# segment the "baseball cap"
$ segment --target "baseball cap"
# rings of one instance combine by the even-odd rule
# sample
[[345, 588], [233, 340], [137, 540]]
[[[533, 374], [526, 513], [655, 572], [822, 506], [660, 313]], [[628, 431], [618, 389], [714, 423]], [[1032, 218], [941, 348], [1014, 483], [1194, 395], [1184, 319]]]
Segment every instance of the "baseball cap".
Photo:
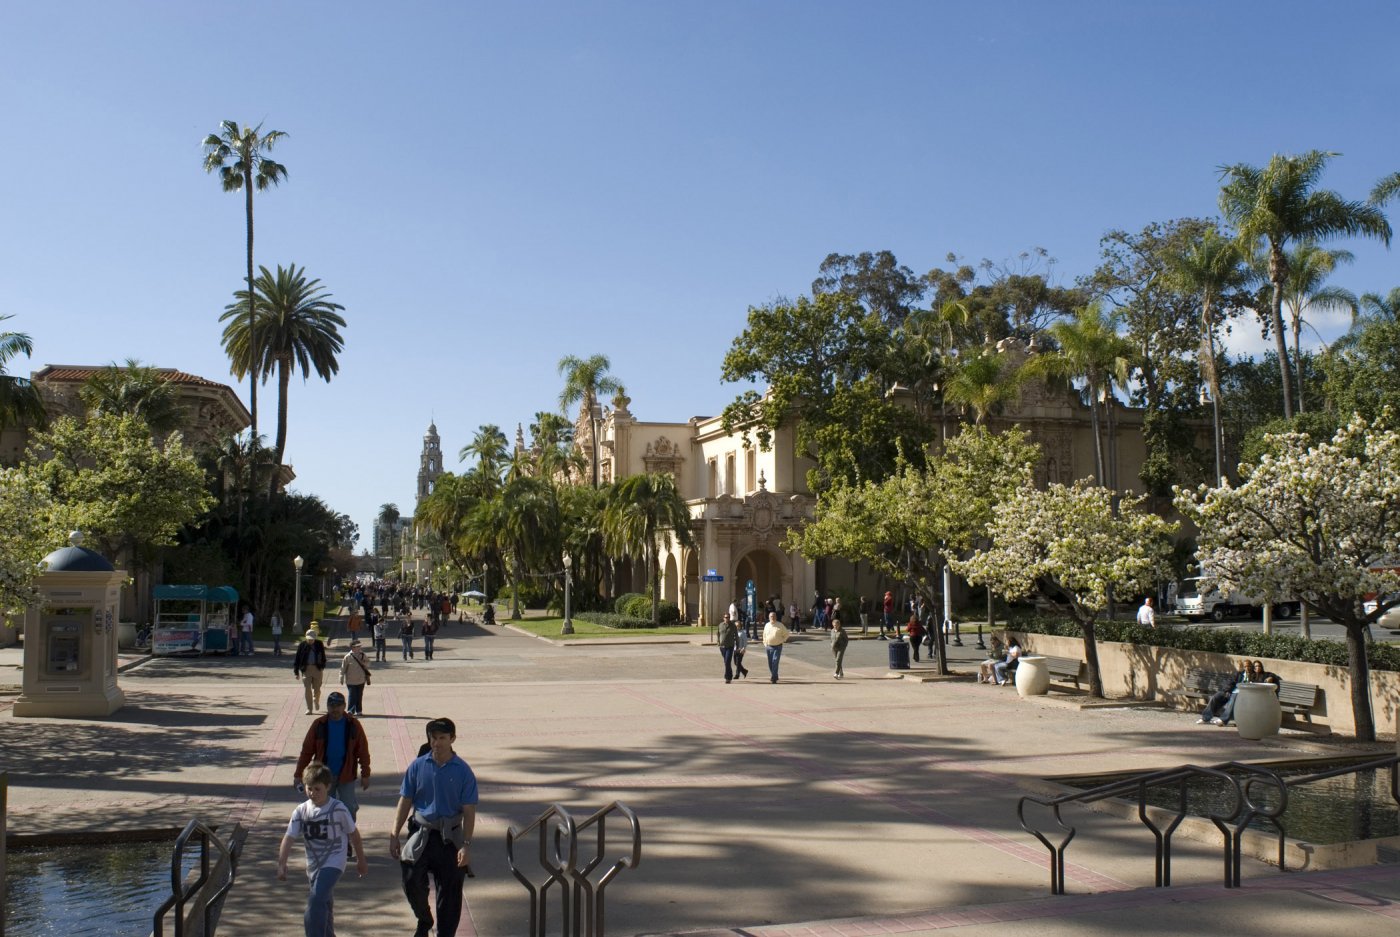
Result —
[[340, 691], [336, 691], [329, 694], [327, 698], [327, 706], [338, 705], [345, 705], [346, 701], [345, 697]]

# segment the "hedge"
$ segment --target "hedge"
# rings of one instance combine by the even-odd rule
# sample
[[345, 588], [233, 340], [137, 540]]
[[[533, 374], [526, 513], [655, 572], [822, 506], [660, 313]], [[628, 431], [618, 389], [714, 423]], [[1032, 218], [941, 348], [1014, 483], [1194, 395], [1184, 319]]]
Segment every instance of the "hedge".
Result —
[[[1345, 641], [1306, 639], [1296, 635], [1283, 635], [1233, 629], [1176, 628], [1169, 625], [1153, 629], [1132, 622], [1101, 620], [1094, 625], [1097, 640], [1242, 656], [1325, 664], [1344, 668], [1348, 666], [1348, 649]], [[1013, 630], [1067, 637], [1082, 637], [1082, 628], [1071, 619], [1041, 614], [1012, 618], [1007, 625]], [[1400, 672], [1400, 646], [1377, 642], [1367, 644], [1367, 654], [1370, 670]]]
[[639, 618], [622, 614], [597, 611], [591, 611], [584, 614], [575, 615], [574, 620], [583, 621], [602, 626], [617, 629], [652, 629], [651, 617]]

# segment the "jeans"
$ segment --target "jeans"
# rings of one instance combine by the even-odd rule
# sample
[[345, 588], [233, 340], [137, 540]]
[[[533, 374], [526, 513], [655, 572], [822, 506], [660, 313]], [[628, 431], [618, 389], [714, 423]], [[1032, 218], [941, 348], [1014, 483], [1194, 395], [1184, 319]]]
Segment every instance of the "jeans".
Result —
[[304, 916], [304, 929], [306, 937], [334, 937], [333, 910], [333, 890], [343, 870], [334, 868], [322, 868], [310, 879], [308, 896]]
[[909, 637], [909, 642], [911, 649], [911, 657], [914, 662], [920, 662], [920, 646], [922, 635], [911, 634]]
[[365, 684], [348, 684], [346, 688], [348, 697], [347, 706], [347, 712], [352, 715], [362, 715]]
[[281, 647], [281, 632], [276, 632], [272, 635], [274, 646], [274, 652], [275, 656], [281, 656], [282, 652]]
[[748, 671], [744, 666], [743, 661], [745, 654], [745, 650], [736, 648], [734, 652], [733, 661], [735, 671], [739, 676], [743, 676], [747, 675]]
[[402, 648], [402, 658], [405, 660], [411, 659], [413, 656], [412, 644], [413, 640], [412, 636], [401, 636]]
[[843, 664], [846, 648], [843, 647], [839, 650], [834, 651], [835, 661], [835, 675], [839, 676], [843, 676]]
[[422, 853], [416, 863], [401, 863], [403, 890], [417, 921], [416, 935], [426, 937], [433, 925], [433, 916], [428, 905], [428, 877], [432, 874], [436, 887], [437, 937], [455, 937], [462, 909], [462, 886], [466, 871], [456, 865], [456, 849], [449, 843], [445, 842], [437, 832], [432, 832]]
[[770, 682], [777, 683], [779, 674], [779, 666], [783, 648], [782, 644], [775, 646], [765, 646], [766, 653], [770, 672]]
[[1008, 671], [1011, 665], [1010, 660], [1003, 660], [996, 663], [993, 667], [995, 684], [1000, 685], [1005, 684], [1010, 678]]
[[724, 662], [724, 675], [726, 683], [731, 682], [733, 675], [732, 662], [734, 651], [733, 647], [721, 647], [720, 652]]
[[386, 639], [383, 637], [377, 637], [373, 639], [376, 657], [375, 658], [376, 661], [382, 662], [387, 660]]
[[254, 653], [253, 637], [251, 631], [240, 631], [239, 636], [239, 641], [240, 653], [246, 653], [250, 655]]
[[424, 642], [424, 646], [425, 658], [430, 660], [433, 659], [434, 646], [435, 636], [425, 634], [423, 638]]
[[341, 801], [351, 813], [352, 819], [357, 817], [359, 806], [357, 798], [356, 787], [358, 780], [353, 777], [346, 781], [336, 781], [329, 790], [329, 796]]

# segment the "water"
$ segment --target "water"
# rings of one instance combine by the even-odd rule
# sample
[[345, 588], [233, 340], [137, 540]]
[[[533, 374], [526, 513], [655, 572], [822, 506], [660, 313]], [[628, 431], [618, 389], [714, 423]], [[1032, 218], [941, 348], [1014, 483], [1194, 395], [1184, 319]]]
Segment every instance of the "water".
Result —
[[[8, 853], [7, 874], [8, 890], [6, 930], [15, 937], [46, 937], [51, 934], [70, 937], [147, 937], [151, 934], [153, 913], [170, 894], [171, 840], [152, 842], [50, 847], [32, 850], [12, 850]], [[197, 863], [198, 850], [191, 850]]]
[[[1390, 795], [1390, 769], [1368, 770], [1288, 788], [1288, 807], [1278, 819], [1289, 838], [1321, 845], [1388, 837], [1400, 835], [1400, 807]], [[1233, 809], [1235, 798], [1233, 787], [1199, 778], [1187, 785], [1187, 809], [1191, 815], [1204, 816], [1213, 811], [1223, 814]], [[1147, 803], [1175, 811], [1179, 802], [1178, 787], [1156, 787], [1147, 791]], [[1324, 764], [1274, 766], [1273, 770], [1286, 779], [1344, 766], [1342, 761]], [[1255, 784], [1250, 796], [1258, 806], [1275, 806], [1278, 801], [1277, 789], [1271, 784]], [[1086, 789], [1132, 774], [1068, 781], [1070, 786]], [[1249, 827], [1273, 833], [1275, 828], [1265, 819], [1256, 818]]]

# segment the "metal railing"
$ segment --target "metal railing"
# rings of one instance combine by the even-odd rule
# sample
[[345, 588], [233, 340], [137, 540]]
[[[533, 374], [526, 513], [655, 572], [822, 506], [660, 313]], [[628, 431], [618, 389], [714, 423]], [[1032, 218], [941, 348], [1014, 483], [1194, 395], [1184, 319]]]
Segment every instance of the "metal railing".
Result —
[[[1232, 761], [1212, 766], [1184, 765], [1109, 782], [1087, 790], [1072, 792], [1050, 799], [1028, 796], [1019, 799], [1017, 813], [1022, 829], [1036, 837], [1050, 852], [1050, 891], [1057, 896], [1065, 893], [1064, 853], [1078, 831], [1063, 821], [1061, 807], [1068, 804], [1084, 804], [1136, 794], [1139, 820], [1153, 833], [1156, 846], [1155, 887], [1171, 886], [1171, 842], [1176, 829], [1192, 811], [1188, 810], [1188, 786], [1193, 782], [1215, 783], [1225, 787], [1224, 808], [1196, 815], [1211, 821], [1222, 834], [1225, 888], [1240, 887], [1241, 841], [1250, 824], [1262, 817], [1277, 833], [1279, 869], [1285, 870], [1285, 830], [1279, 819], [1287, 807], [1289, 788], [1365, 770], [1390, 768], [1390, 793], [1400, 806], [1400, 753], [1350, 765], [1285, 779], [1272, 769]], [[1177, 804], [1167, 823], [1159, 824], [1150, 817], [1148, 807], [1163, 811], [1171, 809], [1148, 804], [1147, 791], [1175, 786], [1178, 792]], [[1026, 816], [1027, 804], [1048, 810], [1062, 836], [1054, 843], [1041, 830], [1031, 825]], [[1275, 803], [1263, 802], [1266, 789], [1274, 792]]]
[[[634, 812], [624, 804], [614, 801], [580, 823], [561, 805], [555, 803], [522, 830], [512, 826], [507, 831], [507, 855], [512, 874], [527, 888], [530, 900], [528, 937], [546, 937], [550, 885], [559, 884], [562, 936], [567, 937], [604, 937], [606, 887], [625, 869], [638, 867], [641, 856], [641, 834], [639, 821]], [[589, 877], [604, 863], [607, 853], [607, 818], [615, 813], [628, 823], [630, 831], [630, 851], [616, 859], [596, 881]], [[535, 883], [521, 871], [516, 861], [515, 843], [536, 832], [538, 840], [538, 864], [546, 876], [542, 882]], [[591, 829], [596, 831], [594, 856], [579, 866], [579, 837]]]
[[[195, 934], [211, 937], [225, 896], [234, 883], [241, 844], [246, 833], [237, 823], [227, 843], [214, 830], [197, 819], [191, 819], [177, 838], [172, 851], [171, 870], [171, 897], [165, 900], [153, 915], [153, 937], [164, 937], [164, 917], [174, 909], [174, 937], [191, 937]], [[197, 838], [199, 845], [199, 874], [191, 881], [185, 882], [184, 866], [185, 850], [192, 838]], [[204, 893], [211, 880], [211, 843], [219, 854], [218, 867], [227, 869], [225, 880], [210, 893]], [[202, 926], [196, 930], [190, 930], [185, 907], [193, 898], [200, 902], [199, 915], [195, 923]]]

